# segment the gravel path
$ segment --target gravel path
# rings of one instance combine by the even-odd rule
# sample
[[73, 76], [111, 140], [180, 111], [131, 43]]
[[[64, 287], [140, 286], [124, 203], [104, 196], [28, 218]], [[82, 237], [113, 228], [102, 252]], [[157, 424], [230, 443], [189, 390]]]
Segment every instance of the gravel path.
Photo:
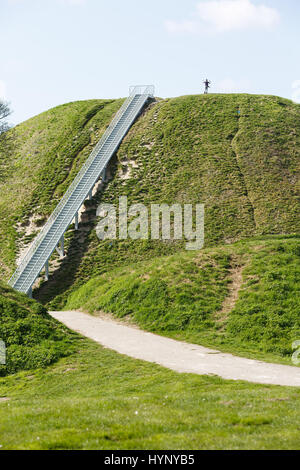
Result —
[[300, 368], [296, 367], [262, 362], [239, 357], [206, 348], [201, 346], [178, 341], [143, 331], [137, 328], [125, 325], [113, 320], [96, 317], [75, 311], [63, 311], [61, 312], [49, 312], [52, 316], [70, 328], [95, 341], [105, 347], [131, 357], [155, 363], [181, 373], [193, 373], [201, 375], [217, 375], [224, 379], [239, 380], [264, 384], [270, 384], [288, 386], [300, 386]]

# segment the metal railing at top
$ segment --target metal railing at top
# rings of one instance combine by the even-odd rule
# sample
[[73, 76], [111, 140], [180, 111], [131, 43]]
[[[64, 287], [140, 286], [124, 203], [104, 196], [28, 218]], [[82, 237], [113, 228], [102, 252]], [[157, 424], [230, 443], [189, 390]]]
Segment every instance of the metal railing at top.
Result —
[[132, 94], [142, 94], [140, 95], [146, 94], [151, 96], [152, 98], [154, 95], [155, 87], [152, 85], [139, 85], [135, 86], [130, 86], [129, 89], [129, 96], [132, 96]]
[[132, 100], [135, 95], [148, 95], [152, 97], [154, 93], [154, 86], [136, 86], [134, 87], [130, 87], [130, 92], [129, 96], [117, 112], [99, 141], [94, 148], [62, 198], [50, 216], [42, 229], [28, 248], [28, 249], [18, 264], [17, 268], [13, 275], [9, 280], [9, 284], [14, 285], [14, 283], [18, 278], [21, 272], [24, 270], [35, 251], [37, 247], [46, 235], [53, 222], [54, 222], [61, 210], [71, 194], [75, 189], [81, 179], [84, 175], [105, 142], [107, 138], [116, 126], [121, 116], [129, 106]]

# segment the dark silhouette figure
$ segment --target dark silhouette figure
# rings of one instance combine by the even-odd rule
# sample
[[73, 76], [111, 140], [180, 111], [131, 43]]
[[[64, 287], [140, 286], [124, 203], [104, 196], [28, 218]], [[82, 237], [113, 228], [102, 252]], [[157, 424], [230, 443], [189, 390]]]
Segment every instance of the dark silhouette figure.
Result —
[[210, 88], [211, 80], [210, 82], [207, 78], [203, 83], [205, 84], [205, 89], [204, 94], [208, 94], [209, 88]]

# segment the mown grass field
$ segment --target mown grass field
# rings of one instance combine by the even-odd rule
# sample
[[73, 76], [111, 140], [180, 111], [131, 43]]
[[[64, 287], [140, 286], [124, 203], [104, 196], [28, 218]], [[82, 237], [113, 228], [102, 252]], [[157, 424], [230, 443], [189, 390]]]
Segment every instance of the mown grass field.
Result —
[[130, 359], [105, 349], [87, 340], [79, 340], [78, 352], [43, 370], [19, 373], [0, 380], [0, 449], [295, 449], [299, 449], [300, 389], [296, 388], [265, 386], [223, 380], [214, 377], [179, 374], [145, 362]]

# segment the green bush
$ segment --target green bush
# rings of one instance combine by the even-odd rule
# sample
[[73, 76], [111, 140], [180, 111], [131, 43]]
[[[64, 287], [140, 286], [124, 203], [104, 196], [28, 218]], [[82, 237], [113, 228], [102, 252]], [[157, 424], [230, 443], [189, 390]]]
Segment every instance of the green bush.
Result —
[[68, 355], [73, 351], [74, 335], [55, 320], [49, 316], [46, 309], [35, 301], [30, 299], [25, 295], [15, 291], [0, 282], [0, 339], [6, 344], [6, 365], [0, 365], [0, 376], [4, 376], [22, 370], [42, 368], [56, 361], [61, 357]]

